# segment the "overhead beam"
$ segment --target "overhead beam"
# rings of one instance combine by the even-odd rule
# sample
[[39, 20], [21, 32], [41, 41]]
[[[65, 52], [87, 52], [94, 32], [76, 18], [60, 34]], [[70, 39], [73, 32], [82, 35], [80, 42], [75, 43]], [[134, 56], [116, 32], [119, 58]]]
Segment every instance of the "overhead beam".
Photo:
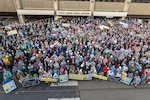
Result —
[[[24, 24], [25, 23], [25, 19], [23, 14], [19, 14], [17, 13], [19, 21], [20, 24]], [[19, 9], [23, 8], [21, 6], [21, 1], [19, 0], [14, 0], [14, 5], [15, 3], [16, 10]]]
[[123, 11], [128, 12], [130, 4], [131, 4], [131, 0], [125, 0], [124, 7], [123, 6]]
[[53, 0], [53, 6], [55, 11], [59, 10], [58, 9], [58, 0]]
[[56, 11], [56, 15], [65, 16], [91, 16], [91, 11]]
[[[91, 11], [91, 13], [93, 13], [95, 7], [95, 0], [90, 0], [89, 9]], [[92, 15], [93, 15], [93, 14]]]
[[27, 15], [54, 15], [54, 10], [30, 10], [22, 9], [18, 9], [17, 12], [18, 14]]
[[93, 16], [99, 16], [112, 17], [126, 17], [127, 16], [127, 12], [110, 12], [98, 11], [94, 11], [93, 14]]

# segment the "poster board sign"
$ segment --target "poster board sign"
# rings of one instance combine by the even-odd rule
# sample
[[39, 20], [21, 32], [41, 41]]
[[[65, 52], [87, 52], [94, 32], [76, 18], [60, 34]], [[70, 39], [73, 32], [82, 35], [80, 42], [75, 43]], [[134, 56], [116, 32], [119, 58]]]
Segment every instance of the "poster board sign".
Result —
[[92, 75], [90, 74], [83, 75], [79, 74], [69, 74], [69, 79], [78, 80], [92, 80]]
[[7, 32], [7, 36], [13, 35], [17, 34], [17, 30], [14, 30]]
[[15, 82], [13, 80], [3, 85], [3, 90], [4, 88], [5, 93], [8, 93], [12, 91], [17, 88]]
[[138, 23], [141, 24], [143, 23], [143, 20], [142, 19], [138, 19]]
[[66, 27], [70, 27], [70, 24], [66, 23], [62, 23], [62, 26]]
[[5, 26], [5, 29], [8, 30], [8, 29], [11, 30], [11, 27], [9, 26]]
[[111, 27], [114, 26], [112, 22], [109, 20], [108, 22]]
[[128, 24], [127, 23], [119, 22], [119, 24], [123, 25], [124, 28], [128, 28]]
[[61, 19], [63, 17], [61, 16], [57, 16], [56, 15], [55, 20]]
[[88, 74], [83, 76], [84, 78], [84, 80], [92, 80], [92, 74]]
[[83, 80], [83, 76], [82, 78], [80, 74], [69, 74], [69, 79], [78, 80]]
[[130, 85], [131, 82], [133, 78], [131, 78], [123, 76], [120, 81], [120, 82], [124, 83], [128, 85]]
[[150, 19], [148, 23], [150, 26]]
[[111, 29], [109, 27], [104, 25], [101, 25], [99, 26], [101, 30], [107, 29]]
[[108, 77], [100, 75], [94, 74], [92, 74], [92, 77], [104, 80], [108, 80]]
[[29, 87], [33, 86], [38, 85], [40, 84], [40, 80], [36, 77], [35, 78], [31, 78], [27, 77], [29, 78], [23, 78], [19, 80], [23, 87]]
[[104, 28], [103, 29], [102, 25], [99, 26], [102, 31]]
[[40, 81], [51, 82], [57, 82], [57, 79], [51, 78], [40, 78]]
[[64, 74], [66, 75], [61, 75], [59, 76], [60, 82], [67, 82], [68, 80], [68, 74]]

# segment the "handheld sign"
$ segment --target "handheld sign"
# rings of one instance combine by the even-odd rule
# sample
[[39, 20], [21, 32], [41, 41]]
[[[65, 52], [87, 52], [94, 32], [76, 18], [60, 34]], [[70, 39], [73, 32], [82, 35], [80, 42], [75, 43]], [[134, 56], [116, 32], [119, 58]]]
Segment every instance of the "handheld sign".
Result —
[[83, 80], [83, 76], [82, 78], [81, 75], [77, 74], [69, 74], [69, 79], [78, 80]]
[[14, 30], [7, 32], [7, 36], [13, 35], [17, 34], [17, 30]]
[[108, 29], [109, 31], [110, 28], [109, 27], [104, 25], [100, 25], [99, 27], [101, 30]]
[[128, 24], [127, 23], [119, 22], [119, 24], [123, 25], [124, 28], [128, 28]]
[[51, 82], [57, 82], [57, 79], [51, 78], [40, 78], [40, 81]]
[[92, 77], [104, 80], [108, 80], [108, 77], [100, 75], [94, 74], [92, 74]]
[[79, 74], [69, 74], [69, 79], [78, 80], [92, 80], [92, 75], [90, 74], [83, 75]]
[[70, 24], [66, 23], [62, 23], [62, 26], [66, 27], [70, 27]]
[[130, 85], [131, 82], [133, 78], [125, 77], [121, 77], [123, 78], [119, 81], [128, 85]]
[[61, 75], [59, 76], [60, 82], [67, 82], [68, 80], [68, 74], [64, 74], [66, 75]]
[[12, 91], [17, 88], [15, 82], [13, 80], [3, 85], [3, 90], [4, 88], [5, 93], [8, 93]]

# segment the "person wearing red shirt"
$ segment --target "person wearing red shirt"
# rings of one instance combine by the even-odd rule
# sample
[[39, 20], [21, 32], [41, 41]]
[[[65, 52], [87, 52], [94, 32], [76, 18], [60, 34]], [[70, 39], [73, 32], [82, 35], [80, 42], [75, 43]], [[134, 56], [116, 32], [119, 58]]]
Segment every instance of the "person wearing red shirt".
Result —
[[102, 68], [102, 71], [105, 77], [107, 75], [107, 71], [110, 69], [106, 66], [108, 65], [104, 65]]

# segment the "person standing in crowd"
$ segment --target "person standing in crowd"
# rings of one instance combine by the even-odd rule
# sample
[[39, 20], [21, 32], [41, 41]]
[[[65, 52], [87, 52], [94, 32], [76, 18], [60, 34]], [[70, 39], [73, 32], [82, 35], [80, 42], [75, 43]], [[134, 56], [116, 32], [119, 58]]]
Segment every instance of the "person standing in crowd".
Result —
[[0, 83], [2, 83], [3, 79], [3, 68], [1, 64], [0, 65]]
[[[51, 77], [55, 76], [64, 75], [66, 71], [73, 73], [78, 73], [83, 74], [94, 73], [106, 76], [112, 75], [115, 78], [127, 77], [134, 78], [136, 85], [137, 86], [141, 81], [142, 76], [146, 76], [146, 81], [149, 80], [149, 70], [147, 67], [150, 63], [150, 57], [149, 53], [150, 49], [150, 25], [146, 22], [138, 23], [138, 19], [118, 19], [110, 19], [87, 17], [88, 18], [80, 17], [71, 17], [68, 21], [68, 19], [64, 17], [56, 20], [52, 19], [34, 22], [32, 23], [30, 22], [23, 25], [19, 24], [12, 23], [3, 28], [0, 29], [0, 67], [1, 74], [3, 68], [10, 69], [10, 72], [15, 72], [18, 79], [26, 76], [28, 73], [32, 76], [37, 75], [37, 76], [41, 75], [45, 72], [51, 73]], [[7, 36], [7, 32], [12, 30], [17, 30], [19, 34]], [[124, 22], [129, 25], [126, 26], [119, 24], [120, 22]], [[106, 25], [106, 27], [101, 27], [98, 25]], [[64, 25], [66, 22], [67, 26]], [[59, 80], [56, 76], [55, 78]], [[145, 74], [142, 72], [145, 71]]]

